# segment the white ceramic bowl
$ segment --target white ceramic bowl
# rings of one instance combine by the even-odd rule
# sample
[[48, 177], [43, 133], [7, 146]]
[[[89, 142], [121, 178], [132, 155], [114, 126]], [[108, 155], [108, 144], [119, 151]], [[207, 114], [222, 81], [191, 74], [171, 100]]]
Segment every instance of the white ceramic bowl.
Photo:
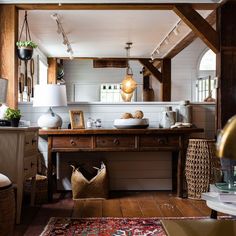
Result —
[[139, 128], [147, 128], [149, 125], [149, 119], [145, 118], [141, 119], [135, 119], [131, 118], [129, 119], [115, 119], [114, 122], [114, 127], [122, 129], [126, 129]]

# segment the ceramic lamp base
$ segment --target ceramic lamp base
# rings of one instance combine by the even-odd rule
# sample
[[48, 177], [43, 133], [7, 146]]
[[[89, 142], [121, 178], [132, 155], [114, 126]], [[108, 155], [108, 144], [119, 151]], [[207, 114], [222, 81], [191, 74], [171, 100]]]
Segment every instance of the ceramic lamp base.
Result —
[[60, 116], [54, 113], [51, 108], [50, 108], [47, 113], [44, 114], [39, 117], [38, 122], [38, 126], [42, 128], [42, 129], [46, 129], [61, 128], [62, 124], [62, 120]]

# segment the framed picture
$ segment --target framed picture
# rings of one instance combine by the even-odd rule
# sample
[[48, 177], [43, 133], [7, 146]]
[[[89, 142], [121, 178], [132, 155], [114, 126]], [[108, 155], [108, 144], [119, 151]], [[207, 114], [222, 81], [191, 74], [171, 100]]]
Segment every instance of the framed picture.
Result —
[[70, 115], [71, 129], [84, 129], [85, 127], [84, 123], [84, 119], [83, 112], [79, 110], [70, 110], [69, 113]]

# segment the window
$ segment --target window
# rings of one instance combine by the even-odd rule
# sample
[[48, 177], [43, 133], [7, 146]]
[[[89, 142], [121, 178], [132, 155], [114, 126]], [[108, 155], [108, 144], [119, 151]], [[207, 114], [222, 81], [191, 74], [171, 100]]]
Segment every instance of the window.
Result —
[[216, 67], [216, 57], [215, 53], [211, 50], [208, 50], [203, 56], [200, 63], [199, 70], [202, 71], [210, 71], [208, 70], [212, 71], [215, 71]]
[[215, 77], [216, 61], [216, 57], [215, 53], [211, 50], [207, 50], [204, 54], [201, 59], [199, 65], [199, 77], [196, 82], [196, 101], [200, 102], [209, 101], [214, 101], [215, 98], [216, 100], [216, 82]]
[[39, 59], [39, 83], [40, 85], [47, 84], [48, 77], [48, 73], [47, 69], [48, 71], [48, 66], [46, 65], [45, 64], [42, 60]]

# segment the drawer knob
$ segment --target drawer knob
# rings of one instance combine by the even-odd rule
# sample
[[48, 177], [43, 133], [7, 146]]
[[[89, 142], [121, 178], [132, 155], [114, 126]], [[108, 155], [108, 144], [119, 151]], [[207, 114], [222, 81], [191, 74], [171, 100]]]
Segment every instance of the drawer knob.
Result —
[[70, 140], [70, 144], [73, 146], [76, 145], [75, 141], [74, 140]]
[[115, 145], [119, 145], [120, 143], [119, 139], [114, 139], [113, 142]]
[[167, 142], [165, 138], [157, 138], [157, 143], [160, 144], [166, 144]]

